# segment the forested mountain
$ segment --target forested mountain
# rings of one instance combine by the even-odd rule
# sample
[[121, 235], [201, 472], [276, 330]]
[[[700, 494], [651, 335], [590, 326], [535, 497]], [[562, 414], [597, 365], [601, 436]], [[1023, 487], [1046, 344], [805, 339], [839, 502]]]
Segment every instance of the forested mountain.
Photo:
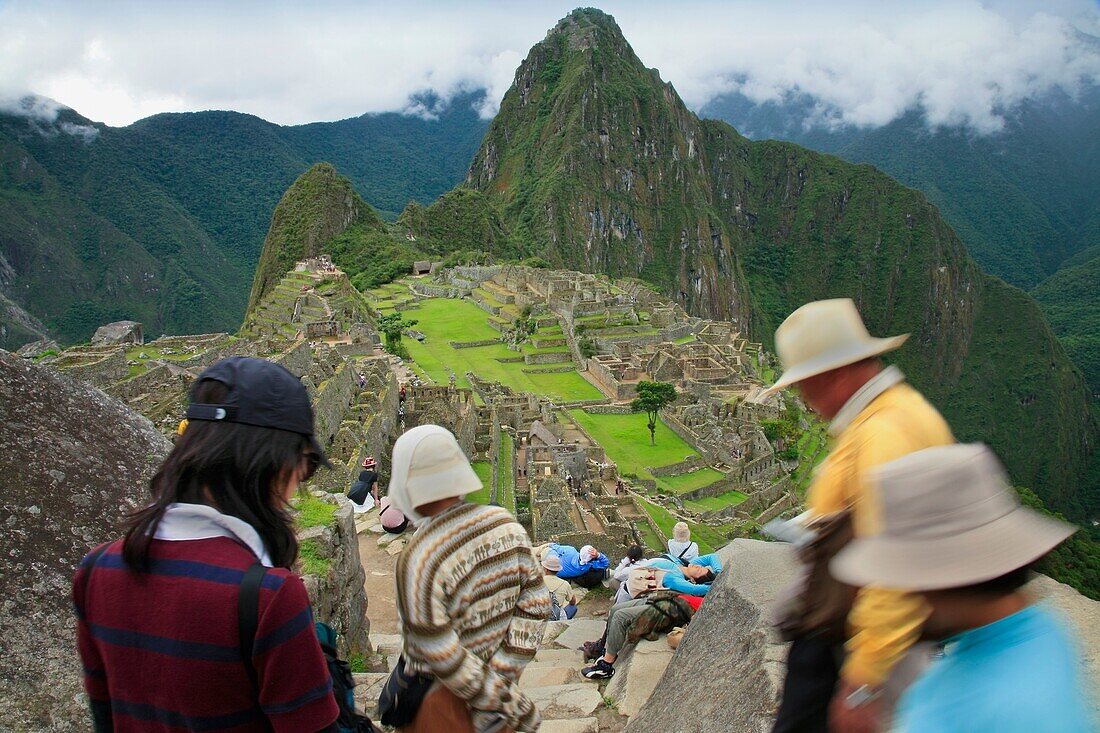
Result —
[[687, 110], [674, 89], [639, 61], [611, 17], [592, 9], [571, 13], [530, 51], [470, 167], [465, 186], [485, 195], [469, 199], [472, 209], [495, 209], [509, 237], [495, 247], [512, 258], [538, 254], [555, 266], [645, 278], [698, 314], [731, 319], [766, 342], [781, 319], [808, 299], [853, 296], [875, 334], [910, 332], [915, 336], [897, 358], [918, 385], [941, 407], [962, 439], [988, 441], [1003, 456], [1018, 481], [1033, 486], [1051, 505], [1077, 517], [1097, 507], [1097, 490], [1083, 480], [1096, 435], [1085, 384], [1028, 294], [982, 272], [930, 200], [868, 165], [857, 165], [786, 142], [752, 142], [721, 121], [702, 120]]
[[[0, 294], [42, 322], [52, 335], [66, 342], [84, 340], [101, 323], [123, 317], [144, 321], [149, 332], [184, 333], [236, 328], [243, 314], [253, 273], [273, 208], [289, 185], [316, 161], [327, 160], [339, 165], [363, 196], [391, 219], [411, 200], [428, 203], [460, 180], [488, 124], [473, 110], [480, 95], [463, 95], [442, 106], [438, 100], [421, 100], [426, 108], [438, 110], [436, 120], [397, 114], [368, 115], [338, 122], [282, 127], [233, 111], [157, 115], [122, 128], [106, 127], [66, 109], [49, 121], [30, 115], [0, 115]], [[39, 334], [0, 306], [0, 347], [12, 348]]]
[[924, 193], [956, 231], [970, 253], [986, 271], [1034, 294], [1070, 355], [1085, 372], [1095, 394], [1100, 392], [1100, 282], [1096, 278], [1098, 263], [1086, 264], [1100, 247], [1100, 87], [1090, 86], [1074, 99], [1058, 92], [1005, 111], [1004, 130], [983, 136], [964, 129], [929, 129], [920, 110], [914, 110], [882, 128], [827, 128], [813, 122], [819, 114], [817, 99], [794, 94], [781, 103], [755, 104], [738, 93], [722, 96], [703, 107], [702, 114], [725, 120], [752, 139], [784, 139], [855, 162], [868, 162]]

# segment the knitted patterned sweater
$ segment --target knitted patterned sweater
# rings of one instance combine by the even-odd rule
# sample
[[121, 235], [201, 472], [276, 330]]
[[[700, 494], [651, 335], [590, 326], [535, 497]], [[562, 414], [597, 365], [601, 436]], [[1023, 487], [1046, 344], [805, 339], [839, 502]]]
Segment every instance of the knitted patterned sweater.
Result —
[[541, 720], [535, 705], [517, 687], [518, 678], [537, 650], [550, 612], [550, 602], [539, 565], [535, 562], [527, 533], [503, 508], [459, 503], [421, 524], [402, 553], [397, 564], [397, 609], [401, 620], [404, 657], [411, 670], [433, 675], [469, 705], [477, 733], [508, 726], [517, 731], [536, 731]]

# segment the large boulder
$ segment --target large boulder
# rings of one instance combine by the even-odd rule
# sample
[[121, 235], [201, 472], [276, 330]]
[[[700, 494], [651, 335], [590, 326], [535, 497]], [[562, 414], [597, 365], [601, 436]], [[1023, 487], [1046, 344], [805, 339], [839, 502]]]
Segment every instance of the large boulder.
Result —
[[89, 722], [82, 696], [81, 665], [77, 657], [70, 595], [71, 579], [82, 556], [94, 546], [118, 533], [119, 520], [143, 494], [154, 469], [172, 447], [147, 419], [97, 389], [0, 350], [0, 519], [4, 531], [0, 535], [0, 636], [3, 640], [0, 667], [0, 728], [19, 730], [88, 730]]
[[126, 344], [143, 344], [144, 340], [142, 324], [134, 321], [118, 321], [99, 327], [93, 336], [91, 342], [92, 346], [100, 346]]
[[[707, 733], [714, 731], [765, 733], [771, 729], [785, 670], [786, 645], [779, 642], [769, 626], [770, 610], [778, 592], [795, 577], [796, 565], [790, 544], [737, 539], [720, 551], [725, 568], [690, 624], [679, 648], [648, 700], [626, 728], [626, 732]], [[1086, 690], [1094, 706], [1100, 705], [1100, 602], [1088, 599], [1070, 587], [1039, 575], [1028, 588], [1060, 613], [1076, 633], [1087, 671]], [[713, 694], [684, 694], [685, 690], [705, 689]]]

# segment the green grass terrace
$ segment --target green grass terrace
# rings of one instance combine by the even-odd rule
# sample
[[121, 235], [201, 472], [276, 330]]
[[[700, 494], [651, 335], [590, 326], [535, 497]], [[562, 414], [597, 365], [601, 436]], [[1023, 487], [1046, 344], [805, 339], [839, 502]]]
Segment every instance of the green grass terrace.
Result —
[[[655, 445], [650, 445], [650, 437], [646, 424], [646, 416], [641, 413], [623, 415], [601, 414], [591, 414], [581, 409], [575, 409], [568, 412], [584, 430], [605, 449], [608, 456], [618, 466], [620, 474], [632, 474], [644, 479], [654, 478], [645, 468], [674, 464], [698, 453], [659, 419], [657, 424]], [[684, 480], [680, 477], [669, 477], [663, 481], [682, 479], [686, 485], [707, 475]], [[698, 484], [701, 486], [712, 482], [722, 475], [713, 470], [713, 477]]]
[[[499, 341], [500, 333], [488, 325], [488, 314], [469, 300], [443, 299], [426, 299], [421, 302], [420, 307], [407, 313], [406, 317], [419, 321], [413, 328], [425, 334], [423, 343], [406, 337], [403, 341], [418, 369], [438, 384], [447, 384], [450, 369], [455, 372], [458, 387], [469, 387], [465, 372], [472, 372], [482, 379], [499, 382], [514, 389], [546, 396], [559, 402], [603, 399], [602, 393], [574, 370], [555, 373], [535, 373], [529, 370], [539, 367], [529, 366], [522, 361], [523, 353], [511, 350]], [[455, 349], [450, 343], [494, 340], [491, 345]], [[571, 362], [567, 351], [561, 355], [563, 364]]]

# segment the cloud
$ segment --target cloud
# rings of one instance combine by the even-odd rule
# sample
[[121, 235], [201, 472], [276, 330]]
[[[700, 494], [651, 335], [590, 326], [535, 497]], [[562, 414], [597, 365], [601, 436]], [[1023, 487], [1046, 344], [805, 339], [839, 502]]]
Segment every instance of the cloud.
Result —
[[[0, 5], [0, 98], [18, 98], [29, 91], [58, 99], [90, 118], [118, 126], [157, 112], [231, 108], [284, 124], [339, 119], [368, 112], [401, 111], [430, 118], [440, 111], [429, 98], [449, 99], [459, 92], [486, 89], [481, 115], [492, 116], [528, 49], [574, 5], [555, 1], [506, 5], [485, 0], [462, 3], [290, 2], [243, 0], [234, 3], [76, 2], [9, 1]], [[922, 107], [931, 125], [965, 125], [983, 133], [997, 130], [1006, 109], [1056, 88], [1073, 93], [1084, 80], [1100, 81], [1100, 43], [1100, 11], [1088, 0], [898, 3], [839, 0], [830, 3], [685, 1], [664, 3], [638, 0], [605, 3], [646, 65], [657, 67], [696, 110], [718, 95], [738, 91], [758, 103], [800, 93], [814, 98], [820, 124], [882, 125], [913, 107]]]

